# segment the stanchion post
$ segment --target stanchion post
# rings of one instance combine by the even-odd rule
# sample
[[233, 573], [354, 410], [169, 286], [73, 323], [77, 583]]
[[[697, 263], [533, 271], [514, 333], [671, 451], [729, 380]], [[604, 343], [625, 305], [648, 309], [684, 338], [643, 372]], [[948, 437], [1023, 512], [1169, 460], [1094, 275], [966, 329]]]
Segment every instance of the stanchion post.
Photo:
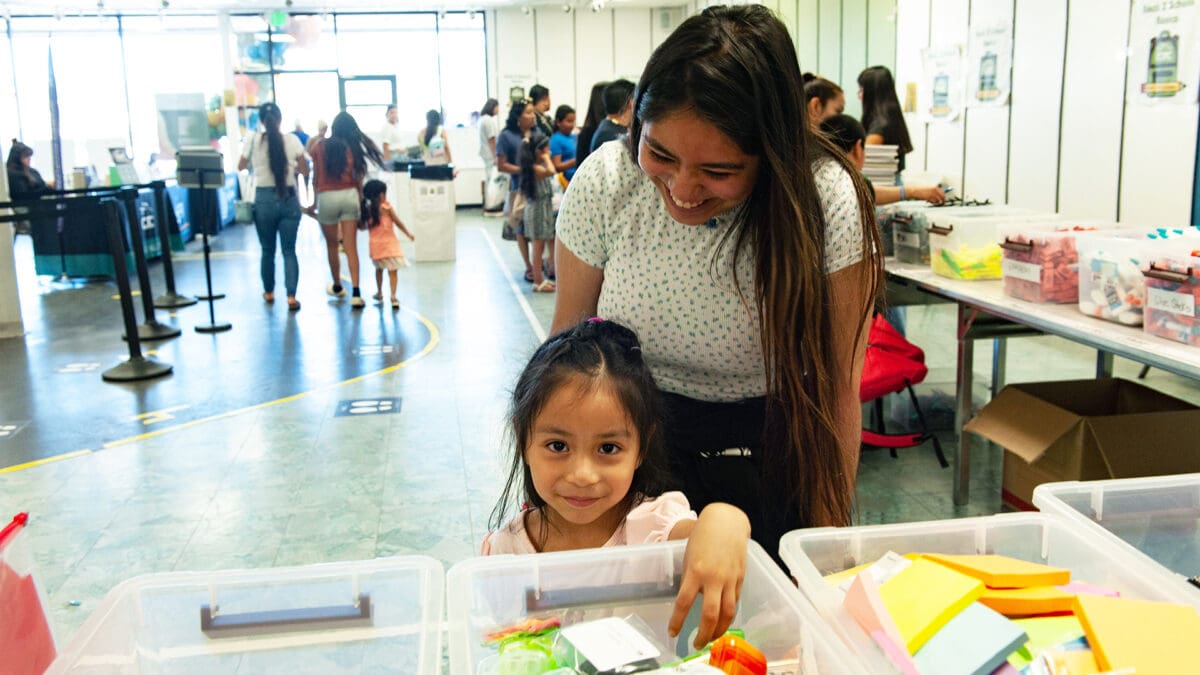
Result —
[[181, 330], [157, 321], [149, 273], [144, 248], [144, 240], [137, 210], [138, 189], [131, 186], [121, 189], [119, 196], [124, 205], [128, 226], [131, 247], [134, 255], [143, 305], [144, 321], [138, 328], [138, 337], [142, 340], [159, 340], [181, 336]]
[[[194, 326], [195, 331], [203, 333], [216, 333], [232, 329], [231, 323], [216, 323], [213, 301], [224, 295], [213, 294], [208, 234], [209, 220], [208, 208], [209, 204], [207, 190], [215, 190], [224, 174], [220, 153], [206, 149], [187, 150], [177, 153], [177, 169], [178, 183], [183, 186], [197, 189], [197, 195], [200, 202], [198, 210], [204, 250], [204, 261], [207, 290], [207, 295], [198, 297], [209, 302], [210, 324]], [[206, 183], [206, 178], [212, 178], [213, 182]]]
[[173, 208], [166, 190], [165, 181], [158, 180], [150, 183], [154, 194], [155, 217], [161, 252], [161, 258], [166, 287], [166, 293], [154, 298], [154, 306], [158, 308], [170, 309], [193, 305], [197, 303], [197, 299], [177, 294], [176, 289], [171, 248], [170, 216], [174, 215]]
[[140, 349], [140, 345], [125, 257], [120, 208], [115, 200], [107, 199], [102, 203], [108, 244], [114, 265], [114, 274], [119, 289], [125, 332], [128, 337], [129, 359], [103, 372], [102, 380], [120, 382], [144, 380], [168, 374], [172, 371], [172, 366], [143, 356]]

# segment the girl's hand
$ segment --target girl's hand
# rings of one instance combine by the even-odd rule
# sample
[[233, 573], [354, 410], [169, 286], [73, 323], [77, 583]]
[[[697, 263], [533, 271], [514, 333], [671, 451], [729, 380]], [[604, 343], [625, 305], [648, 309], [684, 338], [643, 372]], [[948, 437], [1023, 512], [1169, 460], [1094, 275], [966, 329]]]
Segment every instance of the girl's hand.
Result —
[[408, 234], [408, 237], [410, 241], [415, 241], [415, 237], [411, 234]]
[[685, 554], [683, 574], [680, 589], [668, 627], [670, 636], [677, 636], [698, 593], [703, 595], [701, 618], [693, 647], [699, 649], [728, 630], [734, 618], [745, 572], [750, 525], [747, 516], [738, 508], [724, 503], [713, 503], [704, 508], [691, 530]]

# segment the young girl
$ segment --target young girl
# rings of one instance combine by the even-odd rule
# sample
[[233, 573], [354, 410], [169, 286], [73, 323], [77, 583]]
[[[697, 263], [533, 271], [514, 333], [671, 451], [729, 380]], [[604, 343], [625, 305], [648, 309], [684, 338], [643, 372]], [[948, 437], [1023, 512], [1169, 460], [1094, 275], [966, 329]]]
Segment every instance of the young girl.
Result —
[[390, 301], [393, 309], [398, 309], [400, 305], [396, 296], [397, 286], [397, 271], [399, 267], [408, 265], [392, 226], [398, 227], [412, 242], [415, 238], [400, 220], [392, 206], [386, 200], [386, 183], [375, 178], [367, 181], [363, 188], [362, 220], [369, 232], [369, 251], [376, 269], [375, 274], [377, 289], [374, 300], [382, 301], [382, 281], [384, 269], [388, 271], [391, 293]]
[[[547, 251], [546, 275], [554, 275], [554, 238], [553, 187], [552, 178], [556, 172], [550, 154], [549, 138], [539, 133], [534, 133], [520, 149], [520, 161], [519, 188], [526, 198], [524, 221], [525, 236], [533, 242], [532, 261], [541, 261], [543, 251]], [[532, 270], [534, 278], [533, 292], [554, 292], [556, 288], [554, 282], [544, 278], [542, 266], [534, 264]]]
[[[633, 332], [616, 323], [593, 318], [551, 337], [537, 349], [515, 386], [510, 412], [514, 454], [506, 487], [492, 515], [492, 531], [483, 541], [482, 554], [533, 553], [689, 539], [678, 600], [668, 628], [676, 636], [698, 592], [703, 594], [704, 612], [695, 643], [699, 647], [725, 631], [734, 617], [750, 532], [749, 520], [741, 510], [724, 503], [711, 503], [697, 516], [682, 493], [665, 491], [667, 472], [659, 393]], [[518, 516], [501, 527], [513, 503], [524, 504]]]

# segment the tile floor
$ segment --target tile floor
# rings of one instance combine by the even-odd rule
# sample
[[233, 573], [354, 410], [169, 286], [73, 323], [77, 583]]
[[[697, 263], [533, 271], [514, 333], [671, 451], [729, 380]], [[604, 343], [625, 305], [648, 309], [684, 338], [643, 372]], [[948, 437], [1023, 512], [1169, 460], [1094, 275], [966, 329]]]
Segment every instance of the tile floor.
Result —
[[[456, 263], [421, 263], [400, 272], [401, 313], [370, 304], [360, 312], [323, 295], [328, 274], [318, 228], [306, 218], [300, 237], [302, 311], [290, 315], [281, 299], [269, 307], [259, 297], [257, 242], [251, 227], [228, 227], [214, 242], [214, 277], [229, 296], [215, 305], [218, 319], [234, 323], [231, 332], [204, 336], [191, 329], [208, 319], [203, 305], [159, 316], [183, 328], [183, 336], [147, 347], [176, 368], [171, 376], [138, 384], [105, 384], [98, 373], [121, 359], [120, 319], [111, 282], [68, 286], [34, 274], [28, 237], [16, 243], [25, 337], [0, 340], [0, 426], [11, 420], [23, 426], [0, 444], [0, 517], [22, 510], [31, 512], [30, 535], [59, 641], [66, 642], [107, 591], [125, 578], [151, 572], [267, 567], [422, 552], [450, 564], [475, 554], [503, 478], [502, 419], [509, 388], [531, 350], [544, 335], [553, 311], [553, 295], [531, 293], [514, 246], [499, 239], [500, 223], [473, 210], [459, 210]], [[930, 448], [902, 450], [898, 460], [874, 451], [864, 455], [857, 485], [859, 523], [915, 521], [998, 512], [1001, 453], [976, 442], [969, 506], [952, 506], [950, 470], [939, 469]], [[1063, 340], [1043, 337], [1010, 341], [1009, 381], [1091, 377], [1093, 353]], [[953, 392], [953, 310], [946, 305], [908, 308], [908, 333], [927, 352], [931, 370], [923, 394]], [[399, 414], [336, 416], [340, 401], [400, 397]], [[204, 277], [195, 241], [176, 264], [181, 291], [197, 293]], [[1149, 385], [1200, 402], [1200, 385], [1154, 371]], [[977, 401], [985, 400], [990, 360], [983, 346], [977, 350]], [[20, 468], [29, 462], [83, 450], [76, 457]], [[1135, 376], [1139, 365], [1118, 360], [1117, 374]], [[367, 267], [363, 285], [367, 296], [375, 289]], [[949, 455], [954, 441], [943, 432]]]

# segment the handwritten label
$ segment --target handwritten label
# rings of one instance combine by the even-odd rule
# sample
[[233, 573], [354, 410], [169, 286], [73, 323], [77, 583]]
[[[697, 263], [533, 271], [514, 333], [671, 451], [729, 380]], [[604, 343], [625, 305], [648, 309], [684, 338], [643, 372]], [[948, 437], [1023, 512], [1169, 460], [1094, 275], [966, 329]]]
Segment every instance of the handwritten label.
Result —
[[1002, 261], [1002, 272], [1004, 277], [1010, 277], [1034, 283], [1040, 285], [1042, 278], [1042, 268], [1040, 265], [1004, 258]]
[[911, 232], [903, 232], [898, 230], [894, 230], [895, 245], [911, 248], [921, 248], [921, 243], [919, 234]]
[[1147, 288], [1147, 304], [1149, 308], [1189, 317], [1195, 317], [1195, 298], [1192, 294], [1177, 293], [1157, 288]]

